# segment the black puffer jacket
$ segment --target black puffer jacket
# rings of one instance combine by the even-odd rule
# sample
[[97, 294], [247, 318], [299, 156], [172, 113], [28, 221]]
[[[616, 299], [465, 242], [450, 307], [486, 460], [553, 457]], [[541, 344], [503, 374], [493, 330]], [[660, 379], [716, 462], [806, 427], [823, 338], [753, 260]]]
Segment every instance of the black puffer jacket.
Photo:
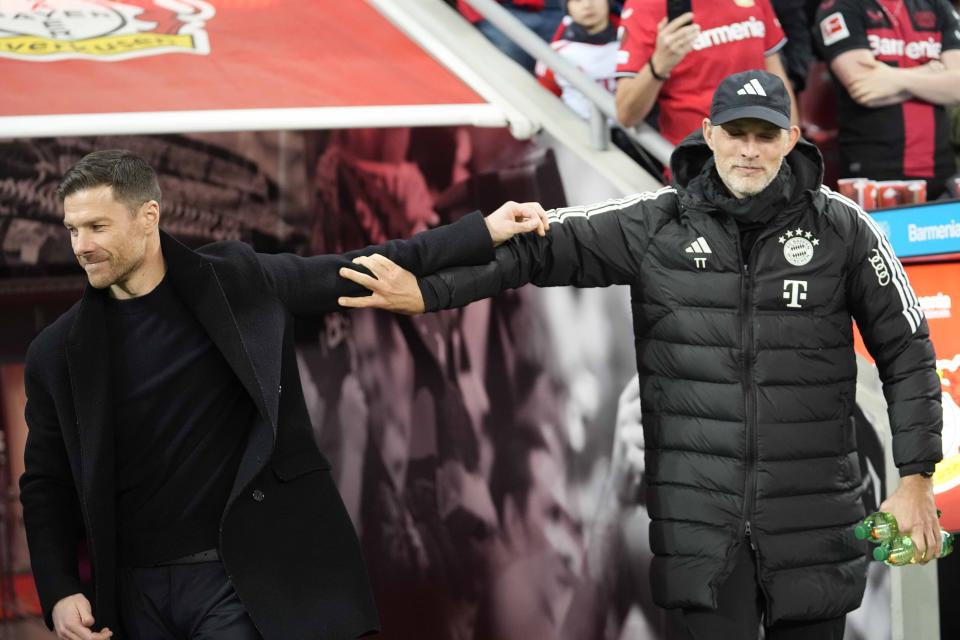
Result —
[[852, 423], [856, 373], [851, 316], [855, 319], [880, 369], [893, 427], [894, 459], [903, 472], [941, 458], [940, 388], [925, 319], [901, 265], [874, 223], [852, 202], [822, 186], [822, 161], [815, 147], [802, 141], [788, 157], [795, 181], [794, 197], [758, 235], [745, 265], [736, 221], [687, 187], [711, 156], [699, 133], [685, 140], [673, 155], [673, 172], [680, 186], [583, 207], [551, 211], [551, 230], [544, 239], [531, 234], [498, 247], [496, 261], [482, 267], [452, 269], [420, 281], [429, 310], [458, 306], [523, 284], [593, 286], [630, 284], [645, 430], [653, 594], [663, 607], [714, 607], [738, 545], [754, 544], [769, 622], [836, 617], [859, 606], [865, 582], [865, 551], [852, 535], [852, 525], [864, 516], [861, 480]]

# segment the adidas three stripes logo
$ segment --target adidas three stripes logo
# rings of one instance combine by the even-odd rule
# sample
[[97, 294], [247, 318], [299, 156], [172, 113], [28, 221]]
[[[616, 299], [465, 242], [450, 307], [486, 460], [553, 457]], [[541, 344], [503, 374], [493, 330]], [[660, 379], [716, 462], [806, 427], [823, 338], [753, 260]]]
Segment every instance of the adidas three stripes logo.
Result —
[[762, 86], [756, 78], [754, 78], [744, 85], [741, 89], [737, 91], [737, 95], [745, 95], [747, 94], [763, 96], [768, 96]]
[[704, 254], [710, 254], [712, 251], [704, 237], [698, 237], [696, 241], [695, 241], [685, 249], [685, 253]]

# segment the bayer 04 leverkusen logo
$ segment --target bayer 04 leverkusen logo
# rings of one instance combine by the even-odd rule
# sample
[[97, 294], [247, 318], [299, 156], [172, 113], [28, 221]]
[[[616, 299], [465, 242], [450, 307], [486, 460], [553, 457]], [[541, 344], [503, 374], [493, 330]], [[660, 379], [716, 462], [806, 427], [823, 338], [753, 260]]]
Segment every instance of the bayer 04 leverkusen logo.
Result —
[[215, 13], [212, 4], [198, 0], [130, 0], [120, 1], [98, 0], [0, 0], [0, 57], [41, 62], [74, 59], [112, 61], [171, 53], [210, 54], [210, 45], [205, 26]]

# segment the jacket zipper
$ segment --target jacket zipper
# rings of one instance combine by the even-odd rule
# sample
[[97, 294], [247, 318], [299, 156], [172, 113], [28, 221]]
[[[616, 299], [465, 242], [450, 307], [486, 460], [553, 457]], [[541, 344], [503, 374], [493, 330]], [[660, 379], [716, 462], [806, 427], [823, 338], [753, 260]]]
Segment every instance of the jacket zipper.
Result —
[[[746, 439], [747, 451], [743, 518], [744, 522], [743, 535], [749, 544], [756, 563], [758, 586], [764, 595], [766, 616], [770, 616], [770, 599], [760, 578], [760, 551], [754, 539], [751, 520], [756, 500], [758, 443], [759, 433], [755, 387], [753, 381], [754, 335], [752, 297], [753, 288], [752, 277], [756, 278], [747, 261], [743, 259], [743, 251], [740, 241], [739, 232], [735, 230], [736, 245], [742, 266], [742, 278], [741, 303], [743, 310], [743, 320], [741, 324], [741, 336], [743, 347], [742, 371], [744, 391]], [[755, 239], [751, 252], [751, 260], [754, 264], [762, 243], [772, 232], [768, 230]]]
[[[749, 264], [742, 259], [742, 250], [738, 240], [738, 247], [741, 253], [742, 275], [741, 303], [743, 311], [743, 320], [741, 324], [742, 354], [742, 383], [744, 387], [746, 442], [746, 464], [743, 517], [744, 521], [744, 534], [749, 540], [752, 549], [756, 549], [752, 536], [751, 519], [754, 507], [756, 484], [757, 431], [756, 416], [756, 401], [752, 378], [752, 361], [754, 354], [753, 343], [754, 339], [752, 306], [751, 301], [752, 288], [751, 271]], [[753, 252], [755, 253], [758, 247], [754, 245]]]

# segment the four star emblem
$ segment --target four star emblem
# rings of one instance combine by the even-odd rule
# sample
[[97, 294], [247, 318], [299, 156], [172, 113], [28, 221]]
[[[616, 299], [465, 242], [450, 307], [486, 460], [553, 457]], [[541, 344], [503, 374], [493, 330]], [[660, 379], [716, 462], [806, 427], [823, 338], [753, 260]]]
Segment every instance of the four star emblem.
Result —
[[819, 240], [813, 237], [813, 232], [805, 231], [798, 227], [796, 230], [788, 230], [782, 235], [778, 237], [778, 241], [781, 245], [785, 244], [788, 239], [795, 237], [804, 238], [811, 241], [812, 246], [819, 246]]

